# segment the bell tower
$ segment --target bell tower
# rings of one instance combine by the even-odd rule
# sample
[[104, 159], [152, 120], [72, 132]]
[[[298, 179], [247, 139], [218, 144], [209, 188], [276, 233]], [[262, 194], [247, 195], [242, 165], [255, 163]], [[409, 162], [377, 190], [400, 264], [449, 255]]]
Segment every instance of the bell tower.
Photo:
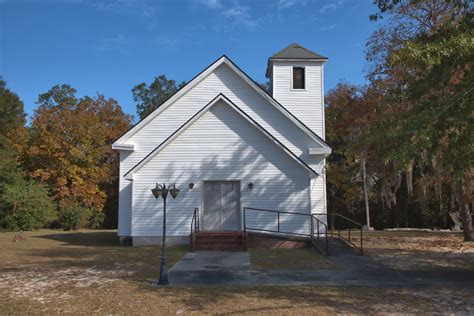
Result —
[[319, 136], [324, 139], [325, 137], [324, 114], [324, 89], [323, 85], [324, 65], [327, 60], [327, 58], [307, 49], [296, 43], [294, 43], [271, 56], [268, 60], [266, 75], [270, 80], [272, 96], [282, 105]]

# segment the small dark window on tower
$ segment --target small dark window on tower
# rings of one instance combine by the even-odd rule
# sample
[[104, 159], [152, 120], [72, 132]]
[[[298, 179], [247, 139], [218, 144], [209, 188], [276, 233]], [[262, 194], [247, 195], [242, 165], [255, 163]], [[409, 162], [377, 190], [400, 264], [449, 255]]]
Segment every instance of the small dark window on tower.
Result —
[[301, 67], [293, 67], [293, 89], [305, 89], [305, 68]]

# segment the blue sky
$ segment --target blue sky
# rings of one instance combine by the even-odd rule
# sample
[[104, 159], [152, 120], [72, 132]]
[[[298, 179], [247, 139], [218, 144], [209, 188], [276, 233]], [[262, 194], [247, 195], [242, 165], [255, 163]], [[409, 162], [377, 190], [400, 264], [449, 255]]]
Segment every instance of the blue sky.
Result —
[[131, 93], [133, 86], [142, 82], [151, 82], [156, 75], [163, 74], [178, 81], [189, 80], [223, 54], [227, 55], [255, 80], [264, 82], [267, 57], [291, 43], [296, 42], [329, 58], [325, 71], [325, 91], [329, 90], [342, 80], [357, 84], [364, 83], [364, 52], [366, 40], [378, 26], [367, 17], [376, 10], [371, 0], [263, 0], [259, 1], [225, 0], [156, 1], [148, 0], [0, 0], [0, 76], [7, 81], [8, 87], [19, 95], [24, 102], [26, 113], [31, 114], [38, 96], [56, 84], [67, 83], [78, 90], [78, 96], [100, 94], [117, 99], [125, 112], [136, 115]]

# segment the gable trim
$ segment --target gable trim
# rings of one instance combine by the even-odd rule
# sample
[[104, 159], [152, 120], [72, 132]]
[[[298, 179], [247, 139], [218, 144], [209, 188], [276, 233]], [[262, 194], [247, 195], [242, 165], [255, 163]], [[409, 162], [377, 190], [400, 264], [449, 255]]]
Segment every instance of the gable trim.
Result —
[[196, 121], [214, 105], [221, 100], [225, 102], [245, 119], [271, 140], [279, 147], [282, 149], [299, 164], [313, 174], [319, 177], [319, 174], [276, 138], [253, 119], [239, 107], [225, 96], [224, 94], [220, 93], [180, 127], [139, 162], [127, 172], [123, 177], [128, 180], [133, 180], [133, 174], [140, 170], [145, 165], [163, 149], [167, 146], [177, 137], [188, 128]]
[[324, 148], [328, 148], [328, 154], [331, 151], [330, 146], [318, 135], [307, 126], [293, 114], [270, 95], [236, 64], [224, 54], [221, 57], [211, 64], [198, 74], [174, 94], [169, 97], [164, 103], [132, 127], [115, 141], [113, 145], [118, 145], [125, 142], [136, 133], [151, 120], [158, 115], [191, 89], [204, 79], [215, 69], [219, 66], [224, 63], [236, 72], [239, 76], [282, 113], [304, 132]]

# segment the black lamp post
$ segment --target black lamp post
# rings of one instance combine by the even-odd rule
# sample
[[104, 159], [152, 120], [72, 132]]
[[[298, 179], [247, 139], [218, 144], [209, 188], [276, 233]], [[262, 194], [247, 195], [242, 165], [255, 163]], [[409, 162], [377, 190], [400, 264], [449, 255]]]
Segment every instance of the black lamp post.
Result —
[[176, 188], [175, 184], [169, 185], [167, 188], [165, 184], [160, 185], [156, 182], [156, 187], [151, 190], [155, 198], [157, 199], [161, 196], [164, 201], [163, 228], [162, 246], [161, 259], [160, 272], [160, 276], [159, 280], [157, 284], [160, 285], [169, 285], [168, 276], [168, 266], [167, 262], [168, 260], [167, 256], [166, 243], [166, 199], [169, 191], [174, 200], [178, 194], [180, 190]]

